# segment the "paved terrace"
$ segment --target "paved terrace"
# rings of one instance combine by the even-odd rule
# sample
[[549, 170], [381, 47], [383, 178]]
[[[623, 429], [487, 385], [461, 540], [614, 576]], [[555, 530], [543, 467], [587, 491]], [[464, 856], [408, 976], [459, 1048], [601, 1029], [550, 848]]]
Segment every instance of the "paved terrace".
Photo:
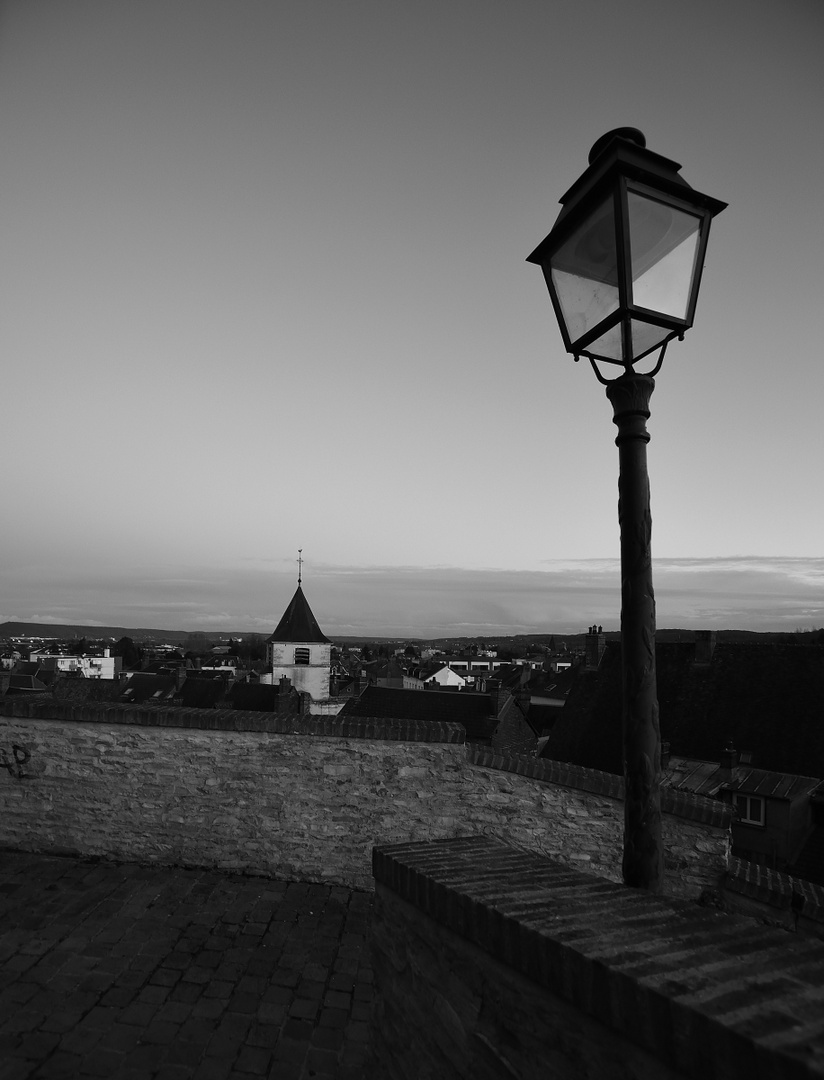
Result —
[[35, 1078], [121, 1078], [125, 1080], [248, 1080], [252, 1077], [292, 1080], [314, 1077], [353, 1080], [370, 1075], [368, 1021], [373, 981], [366, 938], [373, 895], [341, 887], [287, 882], [211, 871], [97, 862], [0, 851], [0, 1074], [4, 1080]]

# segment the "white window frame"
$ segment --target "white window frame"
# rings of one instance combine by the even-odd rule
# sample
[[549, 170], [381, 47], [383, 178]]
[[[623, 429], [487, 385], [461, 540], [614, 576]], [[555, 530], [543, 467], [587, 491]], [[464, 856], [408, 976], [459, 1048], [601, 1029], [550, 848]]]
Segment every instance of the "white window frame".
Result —
[[[763, 797], [748, 795], [741, 792], [733, 792], [733, 804], [739, 814], [740, 823], [757, 826], [764, 827], [766, 822], [766, 805]], [[752, 813], [756, 806], [760, 812], [760, 816], [756, 818]]]
[[294, 664], [297, 666], [309, 666], [311, 661], [311, 649], [306, 647], [296, 647], [294, 651]]

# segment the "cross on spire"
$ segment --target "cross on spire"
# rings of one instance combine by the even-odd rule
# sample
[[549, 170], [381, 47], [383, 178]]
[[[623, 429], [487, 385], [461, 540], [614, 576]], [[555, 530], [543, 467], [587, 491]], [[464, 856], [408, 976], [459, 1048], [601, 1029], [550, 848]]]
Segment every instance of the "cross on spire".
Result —
[[299, 566], [298, 585], [301, 586], [302, 572], [302, 549], [298, 549], [299, 556], [297, 561]]

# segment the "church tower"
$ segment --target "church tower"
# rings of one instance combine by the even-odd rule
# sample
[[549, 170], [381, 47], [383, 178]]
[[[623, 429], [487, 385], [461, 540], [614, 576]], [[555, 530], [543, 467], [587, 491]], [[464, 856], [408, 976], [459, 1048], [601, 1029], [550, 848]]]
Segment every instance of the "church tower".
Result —
[[276, 683], [284, 676], [289, 678], [296, 690], [309, 694], [313, 703], [328, 700], [330, 695], [331, 642], [323, 633], [303, 593], [301, 580], [302, 558], [299, 558], [299, 573], [297, 590], [273, 633], [266, 643], [266, 661], [272, 672], [272, 681]]

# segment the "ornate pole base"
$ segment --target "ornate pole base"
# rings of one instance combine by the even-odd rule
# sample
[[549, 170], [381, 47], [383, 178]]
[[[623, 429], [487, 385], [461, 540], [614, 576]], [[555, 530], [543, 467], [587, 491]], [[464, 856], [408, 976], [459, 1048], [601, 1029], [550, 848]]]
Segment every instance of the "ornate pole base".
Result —
[[660, 893], [663, 881], [663, 850], [660, 803], [660, 735], [655, 666], [655, 605], [652, 581], [650, 498], [646, 448], [650, 437], [646, 427], [654, 381], [650, 376], [628, 372], [607, 385], [606, 394], [613, 407], [619, 453], [619, 515], [621, 548], [622, 605], [621, 626], [623, 689], [623, 741], [625, 788], [625, 813], [623, 875], [626, 885]]

